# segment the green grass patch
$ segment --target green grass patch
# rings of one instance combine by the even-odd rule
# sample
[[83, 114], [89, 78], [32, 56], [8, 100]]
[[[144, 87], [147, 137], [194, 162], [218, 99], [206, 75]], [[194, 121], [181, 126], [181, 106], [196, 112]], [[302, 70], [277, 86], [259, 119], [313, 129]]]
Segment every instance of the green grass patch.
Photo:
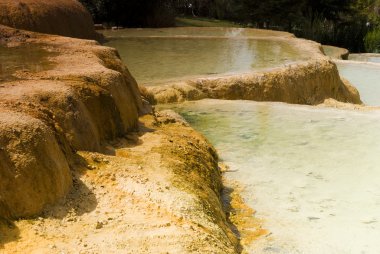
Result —
[[367, 33], [364, 39], [365, 49], [368, 52], [375, 53], [379, 53], [380, 51], [380, 29], [378, 28], [374, 30]]

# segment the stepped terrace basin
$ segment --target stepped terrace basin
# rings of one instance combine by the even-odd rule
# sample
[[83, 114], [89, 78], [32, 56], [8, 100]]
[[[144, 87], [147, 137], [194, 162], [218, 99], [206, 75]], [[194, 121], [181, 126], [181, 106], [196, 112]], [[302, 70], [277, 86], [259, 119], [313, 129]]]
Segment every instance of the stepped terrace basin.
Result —
[[346, 49], [333, 46], [325, 45], [322, 46], [322, 47], [325, 54], [330, 57], [336, 59], [347, 59], [349, 56], [349, 51]]
[[226, 178], [238, 181], [244, 187], [243, 198], [257, 211], [256, 216], [264, 221], [264, 228], [270, 231], [270, 235], [254, 242], [247, 250], [251, 253], [380, 253], [378, 241], [380, 234], [380, 167], [380, 111], [363, 112], [290, 105], [279, 103], [236, 101], [203, 100], [196, 102], [189, 102], [170, 106], [188, 120], [194, 128], [200, 131], [215, 145], [222, 159], [229, 165], [233, 172], [226, 173]]
[[[339, 71], [340, 75], [350, 81], [359, 91], [362, 100], [364, 104], [371, 106], [380, 106], [380, 58], [378, 58], [379, 64], [367, 62], [345, 61], [338, 61], [337, 64]], [[356, 59], [365, 60], [358, 56]]]
[[113, 31], [105, 31], [104, 35], [110, 40], [105, 45], [118, 49], [121, 57], [135, 77], [137, 81], [145, 85], [155, 85], [175, 80], [175, 81], [192, 78], [247, 72], [282, 66], [306, 59], [307, 55], [301, 53], [288, 41], [282, 39], [290, 36], [285, 33], [277, 33], [270, 31], [265, 32], [260, 30], [232, 28], [170, 28], [166, 29], [128, 29]]
[[283, 32], [244, 28], [186, 28], [144, 29], [128, 29], [103, 32], [108, 41], [105, 45], [114, 47], [119, 51], [121, 58], [139, 84], [146, 86], [146, 91], [152, 95], [154, 101], [158, 103], [178, 102], [188, 100], [196, 100], [204, 98], [229, 99], [240, 99], [262, 101], [277, 101], [300, 104], [318, 104], [329, 98], [352, 103], [361, 103], [356, 89], [341, 81], [336, 66], [329, 57], [323, 54], [321, 45], [315, 42], [297, 38], [291, 34]]
[[54, 64], [48, 60], [48, 56], [54, 55], [50, 53], [43, 49], [35, 46], [30, 46], [26, 45], [15, 47], [6, 47], [0, 45], [0, 82], [11, 81], [17, 79], [16, 72], [26, 72], [24, 71], [33, 72], [38, 72], [52, 68]]

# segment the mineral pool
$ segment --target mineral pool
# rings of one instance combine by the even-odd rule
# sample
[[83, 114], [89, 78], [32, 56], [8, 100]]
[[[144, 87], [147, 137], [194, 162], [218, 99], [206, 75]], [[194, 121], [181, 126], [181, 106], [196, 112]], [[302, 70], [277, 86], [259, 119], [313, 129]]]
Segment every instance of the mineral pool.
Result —
[[307, 55], [301, 53], [286, 40], [272, 36], [270, 32], [266, 34], [262, 32], [254, 37], [250, 37], [252, 31], [248, 29], [228, 28], [197, 29], [191, 28], [173, 28], [169, 29], [129, 29], [103, 32], [109, 41], [105, 45], [117, 48], [122, 59], [138, 82], [147, 85], [158, 85], [170, 81], [177, 81], [182, 79], [215, 75], [241, 73], [263, 69], [283, 66], [307, 58]]
[[254, 242], [248, 249], [248, 253], [306, 253], [310, 254], [331, 253], [380, 253], [380, 111], [363, 112], [263, 102], [207, 100], [167, 106], [181, 114], [195, 128], [204, 134], [216, 147], [223, 161], [229, 165], [233, 172], [226, 173], [227, 178], [238, 182], [245, 187], [242, 194], [246, 202], [257, 211], [256, 217], [264, 220], [264, 228], [270, 231], [270, 235]]
[[380, 54], [350, 54], [348, 58], [350, 60], [363, 62], [380, 63]]
[[372, 64], [349, 62], [339, 61], [337, 64], [339, 71], [340, 75], [350, 81], [358, 90], [360, 94], [362, 100], [366, 105], [373, 106], [380, 106], [380, 64]]

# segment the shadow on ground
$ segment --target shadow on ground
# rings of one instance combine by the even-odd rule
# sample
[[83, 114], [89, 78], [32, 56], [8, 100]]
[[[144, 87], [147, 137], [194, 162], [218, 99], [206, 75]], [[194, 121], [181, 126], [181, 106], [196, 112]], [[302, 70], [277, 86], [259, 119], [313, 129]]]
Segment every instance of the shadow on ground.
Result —
[[18, 227], [12, 222], [11, 221], [7, 221], [0, 219], [0, 254], [1, 252], [2, 247], [3, 248], [5, 244], [13, 241], [17, 241], [20, 237], [20, 231]]
[[92, 211], [96, 209], [98, 203], [95, 195], [81, 179], [81, 176], [89, 170], [87, 166], [88, 165], [85, 159], [77, 153], [75, 160], [76, 167], [72, 169], [73, 181], [73, 186], [69, 194], [60, 202], [54, 205], [47, 207], [42, 214], [43, 217], [50, 217], [59, 219], [63, 219], [65, 217], [69, 214], [74, 214], [79, 216]]
[[[227, 220], [230, 228], [235, 235], [237, 239], [241, 239], [241, 234], [235, 224], [231, 222], [229, 218], [230, 214], [236, 213], [236, 211], [232, 206], [231, 204], [232, 200], [232, 195], [235, 191], [235, 189], [231, 187], [224, 185], [222, 191], [221, 196], [222, 200], [223, 208], [227, 216]], [[242, 253], [244, 247], [240, 244], [240, 240], [237, 249], [238, 253]]]

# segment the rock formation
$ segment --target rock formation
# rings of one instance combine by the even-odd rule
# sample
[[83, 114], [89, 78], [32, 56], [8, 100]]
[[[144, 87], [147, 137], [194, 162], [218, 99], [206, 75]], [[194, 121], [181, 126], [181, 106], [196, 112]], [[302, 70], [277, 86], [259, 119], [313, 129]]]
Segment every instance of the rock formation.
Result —
[[0, 34], [3, 44], [17, 47], [26, 44], [37, 46], [42, 43], [45, 50], [55, 53], [48, 59], [55, 64], [51, 69], [35, 73], [27, 71], [13, 73], [17, 80], [0, 84], [0, 143], [1, 147], [0, 154], [1, 159], [0, 174], [0, 202], [7, 204], [0, 207], [0, 217], [20, 217], [36, 215], [43, 207], [66, 195], [71, 185], [71, 176], [69, 168], [74, 163], [77, 150], [107, 152], [107, 142], [124, 135], [137, 127], [138, 115], [143, 106], [136, 82], [121, 61], [114, 49], [100, 46], [96, 42], [55, 36], [50, 36], [21, 31], [17, 31], [0, 25]]
[[15, 28], [44, 33], [87, 39], [96, 39], [100, 36], [94, 31], [94, 26], [91, 16], [83, 6], [77, 0], [0, 0], [0, 24]]
[[[228, 254], [239, 253], [239, 242], [229, 226], [227, 216], [232, 213], [237, 214], [242, 207], [231, 208], [227, 214], [223, 211], [220, 193], [222, 184], [216, 151], [203, 136], [190, 127], [181, 117], [170, 111], [140, 116], [140, 129], [136, 132], [131, 132], [123, 139], [114, 144], [114, 155], [83, 151], [77, 152], [82, 161], [71, 170], [74, 184], [72, 190], [67, 196], [65, 200], [45, 209], [38, 219], [19, 220], [14, 223], [14, 230], [0, 224], [0, 252], [16, 254], [31, 253], [138, 253], [224, 253]], [[249, 229], [255, 228], [256, 224], [249, 224]]]
[[[123, 253], [131, 251], [138, 253], [178, 252], [183, 253], [239, 253], [239, 243], [231, 228], [223, 208], [220, 194], [222, 183], [216, 152], [203, 136], [194, 131], [181, 117], [171, 112], [158, 113], [138, 117], [146, 109], [135, 81], [121, 61], [115, 49], [100, 46], [97, 42], [16, 30], [0, 25], [1, 44], [10, 47], [21, 47], [25, 45], [40, 47], [51, 53], [48, 58], [53, 64], [50, 68], [35, 72], [26, 70], [13, 72], [15, 80], [0, 82], [0, 249], [8, 253], [94, 252]], [[16, 221], [11, 229], [1, 221], [25, 217], [30, 219]], [[28, 217], [40, 216], [37, 220]]]
[[276, 101], [289, 103], [314, 105], [322, 103], [325, 99], [332, 98], [344, 102], [360, 104], [361, 102], [358, 91], [346, 81], [341, 80], [335, 63], [328, 57], [324, 55], [320, 44], [314, 42], [293, 37], [285, 37], [280, 33], [278, 37], [270, 38], [273, 40], [279, 40], [286, 41], [294, 46], [305, 55], [307, 60], [300, 61], [286, 66], [256, 72], [228, 75], [220, 75], [215, 77], [199, 78], [187, 80], [180, 80], [161, 86], [147, 86], [147, 91], [154, 96], [154, 101], [161, 103], [168, 103], [189, 100], [196, 100], [204, 98], [227, 99], [239, 99], [261, 101]]

